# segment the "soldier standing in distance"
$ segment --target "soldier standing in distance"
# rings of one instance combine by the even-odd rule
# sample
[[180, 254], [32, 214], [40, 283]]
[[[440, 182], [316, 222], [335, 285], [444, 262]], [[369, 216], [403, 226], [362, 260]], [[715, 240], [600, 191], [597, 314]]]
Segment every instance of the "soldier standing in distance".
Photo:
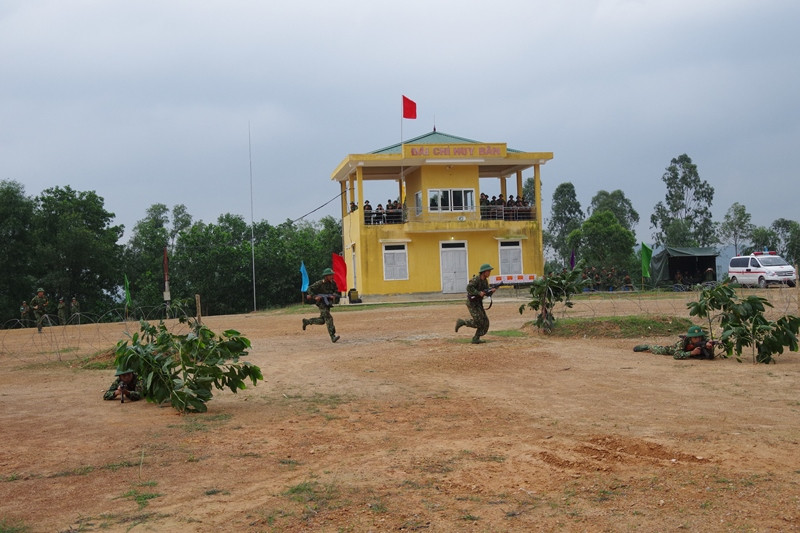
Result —
[[48, 301], [45, 295], [43, 288], [37, 288], [37, 295], [31, 300], [30, 305], [33, 311], [36, 322], [36, 326], [39, 333], [42, 333], [42, 322], [46, 314], [46, 308], [48, 304]]
[[489, 326], [489, 320], [483, 305], [483, 298], [492, 294], [494, 290], [490, 288], [487, 280], [490, 275], [493, 268], [489, 263], [481, 265], [479, 273], [471, 279], [467, 286], [467, 306], [471, 316], [471, 320], [458, 319], [455, 326], [456, 333], [463, 326], [477, 329], [471, 342], [477, 344], [485, 342], [479, 338], [483, 336], [488, 332]]
[[67, 325], [67, 307], [62, 296], [59, 300], [57, 307], [58, 318], [61, 325]]
[[74, 322], [79, 324], [80, 305], [75, 296], [73, 296], [70, 306], [70, 314], [71, 318]]
[[27, 322], [30, 318], [30, 308], [27, 301], [23, 300], [20, 307], [20, 319], [23, 327], [27, 327]]
[[303, 318], [302, 323], [302, 327], [305, 332], [307, 325], [320, 325], [325, 324], [332, 342], [335, 343], [341, 338], [336, 333], [334, 322], [330, 310], [334, 303], [334, 298], [340, 293], [334, 279], [334, 271], [330, 268], [326, 268], [323, 272], [323, 279], [319, 280], [308, 287], [306, 298], [314, 301], [320, 311], [320, 316], [309, 319]]

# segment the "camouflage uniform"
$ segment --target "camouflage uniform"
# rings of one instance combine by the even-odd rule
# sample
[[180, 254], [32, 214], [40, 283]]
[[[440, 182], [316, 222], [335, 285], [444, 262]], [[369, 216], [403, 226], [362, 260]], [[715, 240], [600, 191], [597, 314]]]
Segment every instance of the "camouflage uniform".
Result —
[[[130, 394], [128, 398], [131, 401], [139, 401], [144, 395], [143, 383], [134, 373], [132, 382], [128, 385]], [[114, 392], [117, 390], [122, 380], [118, 376], [115, 380], [104, 394], [103, 397], [104, 400], [115, 400]]]
[[59, 301], [57, 308], [58, 312], [59, 323], [62, 325], [66, 325], [67, 321], [67, 308], [64, 302], [63, 297]]
[[25, 301], [23, 301], [20, 307], [20, 319], [24, 327], [26, 327], [26, 321], [30, 319], [30, 309], [28, 303]]
[[[703, 336], [699, 346], [692, 343], [691, 338], [682, 336], [674, 345], [661, 346], [663, 345], [649, 345], [645, 344], [635, 346], [633, 351], [637, 352], [648, 351], [654, 354], [661, 355], [672, 355], [674, 359], [680, 360], [693, 358], [700, 359], [714, 359], [713, 350], [709, 353], [705, 346], [707, 339]], [[691, 353], [697, 347], [701, 347], [701, 354], [695, 356]]]
[[467, 306], [471, 316], [470, 320], [459, 319], [456, 324], [456, 332], [460, 327], [464, 326], [477, 329], [472, 339], [472, 343], [481, 343], [480, 337], [485, 335], [488, 331], [489, 327], [489, 320], [483, 305], [483, 298], [480, 293], [489, 291], [489, 284], [487, 280], [482, 278], [480, 274], [474, 276], [467, 285]]
[[71, 319], [75, 320], [78, 314], [79, 316], [80, 313], [80, 307], [79, 303], [75, 297], [73, 297], [70, 306], [70, 313]]
[[[332, 342], [339, 341], [339, 336], [336, 335], [336, 330], [330, 309], [334, 303], [329, 301], [329, 305], [326, 305], [324, 299], [321, 299], [315, 303], [320, 311], [320, 316], [309, 319], [303, 319], [303, 330], [305, 330], [307, 325], [326, 325]], [[334, 280], [327, 281], [323, 278], [308, 287], [307, 294], [312, 299], [317, 295], [339, 295], [339, 290]]]
[[43, 320], [46, 314], [46, 308], [48, 301], [44, 295], [43, 291], [37, 291], [37, 295], [30, 301], [30, 306], [33, 311], [38, 331], [41, 332]]

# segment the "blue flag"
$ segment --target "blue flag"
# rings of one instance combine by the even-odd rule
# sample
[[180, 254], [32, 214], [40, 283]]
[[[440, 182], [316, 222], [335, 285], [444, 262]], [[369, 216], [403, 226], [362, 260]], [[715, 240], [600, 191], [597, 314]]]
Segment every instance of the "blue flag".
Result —
[[302, 277], [302, 281], [301, 292], [306, 292], [308, 288], [309, 284], [309, 280], [308, 276], [304, 262], [301, 261], [300, 272]]

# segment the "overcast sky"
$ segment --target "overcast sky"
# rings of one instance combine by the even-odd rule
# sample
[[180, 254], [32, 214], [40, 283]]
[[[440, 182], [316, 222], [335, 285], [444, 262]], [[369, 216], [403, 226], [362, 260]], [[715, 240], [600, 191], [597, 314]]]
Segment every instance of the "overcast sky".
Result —
[[[522, 151], [552, 151], [555, 158], [542, 168], [544, 215], [548, 217], [554, 189], [562, 182], [573, 182], [584, 211], [597, 190], [623, 190], [641, 216], [636, 238], [651, 243], [650, 214], [666, 193], [661, 177], [672, 158], [686, 152], [715, 191], [713, 214], [719, 222], [733, 202], [744, 203], [757, 225], [768, 225], [778, 217], [799, 220], [797, 155], [800, 149], [800, 3], [796, 0], [627, 0], [405, 1], [355, 0], [297, 1], [3, 0], [0, 4], [0, 180], [20, 181], [30, 197], [56, 185], [98, 192], [127, 234], [152, 203], [185, 204], [194, 219], [213, 223], [221, 213], [235, 213], [251, 219], [250, 159], [252, 163], [253, 219], [277, 224], [306, 214], [340, 193], [330, 174], [347, 154], [369, 152], [401, 141], [401, 94], [417, 102], [419, 119], [402, 121], [402, 137], [408, 139], [433, 130], [486, 142], [502, 142]], [[397, 194], [394, 186], [366, 191], [373, 205]], [[310, 216], [340, 215], [336, 201]]]

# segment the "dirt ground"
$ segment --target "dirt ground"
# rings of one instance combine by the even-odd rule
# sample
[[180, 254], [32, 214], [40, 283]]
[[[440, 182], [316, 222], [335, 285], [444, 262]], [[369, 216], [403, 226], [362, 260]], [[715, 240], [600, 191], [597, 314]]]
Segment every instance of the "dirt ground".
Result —
[[[205, 414], [184, 416], [149, 403], [104, 402], [100, 397], [113, 379], [111, 370], [86, 369], [82, 363], [137, 329], [137, 323], [70, 326], [0, 332], [0, 531], [133, 531], [377, 531], [800, 531], [800, 353], [784, 353], [773, 366], [733, 360], [684, 361], [631, 350], [641, 340], [667, 344], [675, 336], [646, 339], [561, 339], [543, 336], [526, 324], [534, 314], [518, 314], [519, 301], [496, 299], [485, 345], [468, 344], [472, 330], [452, 331], [456, 318], [467, 316], [465, 305], [455, 302], [393, 307], [343, 306], [333, 311], [341, 341], [332, 345], [323, 326], [301, 330], [301, 316], [313, 316], [314, 307], [203, 319], [214, 330], [236, 329], [253, 341], [249, 360], [260, 366], [266, 380], [237, 394], [218, 390]], [[659, 313], [685, 317], [685, 295], [667, 299], [593, 297], [579, 302], [569, 315], [592, 316]], [[771, 290], [777, 308], [796, 315], [797, 291]]]

